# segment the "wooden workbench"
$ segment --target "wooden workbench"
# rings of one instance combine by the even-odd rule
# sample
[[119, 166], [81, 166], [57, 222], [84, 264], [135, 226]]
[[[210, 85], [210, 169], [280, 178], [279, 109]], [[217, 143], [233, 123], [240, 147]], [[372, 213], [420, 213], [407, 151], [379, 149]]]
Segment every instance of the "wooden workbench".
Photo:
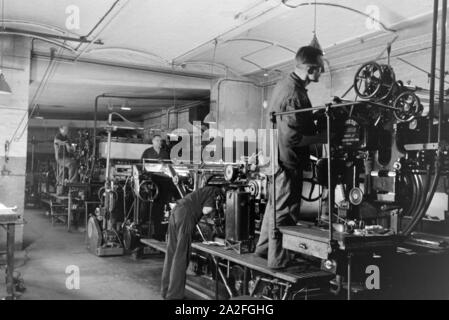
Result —
[[6, 276], [6, 285], [7, 297], [4, 299], [12, 300], [16, 298], [15, 294], [14, 277], [13, 279], [14, 271], [14, 263], [15, 241], [15, 233], [16, 225], [24, 224], [21, 214], [17, 212], [17, 207], [13, 208], [8, 208], [1, 204], [0, 205], [0, 227], [4, 228], [7, 234], [6, 239], [6, 259], [7, 263]]

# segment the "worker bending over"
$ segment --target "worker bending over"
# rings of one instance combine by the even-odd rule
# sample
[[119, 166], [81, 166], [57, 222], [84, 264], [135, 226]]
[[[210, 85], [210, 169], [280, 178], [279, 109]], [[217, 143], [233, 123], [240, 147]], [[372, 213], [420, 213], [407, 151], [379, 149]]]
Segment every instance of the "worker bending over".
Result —
[[179, 200], [173, 210], [169, 220], [167, 250], [165, 258], [162, 276], [161, 294], [164, 299], [177, 300], [184, 299], [184, 295], [186, 278], [186, 271], [189, 261], [192, 237], [196, 226], [203, 215], [211, 215], [216, 209], [216, 200], [218, 196], [223, 196], [221, 189], [216, 187], [208, 186], [195, 191], [189, 194], [185, 198]]

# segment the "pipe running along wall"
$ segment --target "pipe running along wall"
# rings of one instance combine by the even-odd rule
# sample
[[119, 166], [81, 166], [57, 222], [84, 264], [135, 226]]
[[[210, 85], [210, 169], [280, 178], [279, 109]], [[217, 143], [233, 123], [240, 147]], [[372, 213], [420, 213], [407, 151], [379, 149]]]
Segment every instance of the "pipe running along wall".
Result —
[[[433, 179], [431, 179], [432, 169], [428, 164], [427, 171], [426, 185], [416, 211], [407, 227], [402, 232], [405, 236], [409, 236], [413, 231], [416, 226], [424, 217], [432, 201], [438, 185], [441, 173], [441, 159], [442, 147], [441, 143], [442, 125], [444, 113], [445, 87], [445, 66], [446, 44], [446, 28], [441, 28], [440, 67], [439, 97], [438, 114], [438, 129], [437, 140], [438, 148], [434, 164], [434, 174]], [[438, 22], [438, 0], [434, 0], [434, 5], [433, 36], [432, 59], [430, 100], [431, 100], [429, 118], [429, 142], [432, 141], [431, 133], [433, 125], [433, 113], [435, 97], [435, 85], [433, 84], [435, 80], [436, 66], [435, 56], [436, 52], [436, 26]], [[442, 0], [442, 16], [440, 26], [446, 26], [447, 16], [447, 0]]]

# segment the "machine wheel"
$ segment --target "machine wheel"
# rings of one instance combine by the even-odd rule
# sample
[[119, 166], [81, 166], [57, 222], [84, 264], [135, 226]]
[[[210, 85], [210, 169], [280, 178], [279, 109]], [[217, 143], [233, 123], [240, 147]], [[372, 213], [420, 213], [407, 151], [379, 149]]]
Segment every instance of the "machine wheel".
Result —
[[[315, 198], [313, 196], [314, 192], [317, 187], [319, 188], [321, 187], [318, 182], [317, 173], [317, 162], [315, 161], [311, 161], [312, 171], [312, 177], [310, 178], [305, 178], [304, 177], [303, 182], [308, 183], [310, 183], [310, 190], [307, 196], [301, 194], [302, 201], [303, 200], [307, 202], [315, 202], [321, 199], [323, 195], [322, 189]], [[303, 185], [303, 190], [306, 189]]]
[[139, 241], [139, 237], [136, 233], [136, 230], [131, 226], [125, 226], [123, 229], [123, 245], [126, 251], [131, 251], [138, 247]]
[[397, 110], [394, 111], [394, 115], [396, 119], [400, 122], [409, 122], [413, 120], [417, 116], [422, 112], [422, 106], [419, 97], [412, 92], [404, 92], [398, 96], [395, 101], [394, 106]]
[[356, 73], [354, 80], [354, 88], [358, 97], [362, 99], [379, 101], [387, 98], [392, 92], [396, 86], [397, 86], [393, 69], [387, 65], [381, 65], [375, 62], [370, 62], [361, 66]]

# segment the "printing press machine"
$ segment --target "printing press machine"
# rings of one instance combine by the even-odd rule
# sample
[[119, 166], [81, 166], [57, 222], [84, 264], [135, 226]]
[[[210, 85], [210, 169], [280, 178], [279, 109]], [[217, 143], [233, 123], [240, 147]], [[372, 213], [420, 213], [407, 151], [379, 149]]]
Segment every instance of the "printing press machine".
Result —
[[[429, 119], [424, 111], [430, 108], [421, 98], [424, 93], [418, 88], [406, 86], [395, 78], [393, 67], [372, 62], [360, 67], [356, 74], [353, 87], [358, 97], [357, 102], [335, 98], [331, 104], [298, 112], [312, 111], [318, 128], [327, 131], [331, 143], [312, 157], [310, 169], [305, 173], [301, 210], [297, 225], [274, 228], [271, 236], [282, 237], [283, 247], [291, 252], [296, 265], [291, 268], [275, 271], [266, 267], [266, 260], [252, 255], [268, 196], [271, 176], [257, 161], [253, 163], [216, 164], [188, 167], [196, 187], [212, 184], [226, 188], [226, 198], [216, 202], [218, 214], [214, 217], [201, 219], [194, 241], [190, 267], [191, 278], [207, 279], [215, 282], [215, 289], [210, 292], [211, 284], [196, 286], [190, 280], [189, 287], [196, 292], [205, 292], [216, 298], [231, 298], [243, 295], [267, 299], [334, 298], [353, 298], [418, 297], [420, 289], [413, 277], [425, 279], [428, 286], [439, 286], [438, 297], [448, 296], [449, 288], [441, 286], [441, 279], [447, 279], [449, 233], [447, 212], [429, 210], [437, 200], [432, 201], [436, 193], [448, 199], [449, 150], [444, 140], [449, 141], [446, 115], [439, 113], [439, 122]], [[429, 254], [438, 266], [438, 273], [424, 275], [420, 267]], [[164, 251], [165, 242], [141, 239], [148, 245]], [[428, 144], [428, 132], [439, 139]], [[275, 129], [276, 118], [284, 113], [272, 114], [272, 122]]]

